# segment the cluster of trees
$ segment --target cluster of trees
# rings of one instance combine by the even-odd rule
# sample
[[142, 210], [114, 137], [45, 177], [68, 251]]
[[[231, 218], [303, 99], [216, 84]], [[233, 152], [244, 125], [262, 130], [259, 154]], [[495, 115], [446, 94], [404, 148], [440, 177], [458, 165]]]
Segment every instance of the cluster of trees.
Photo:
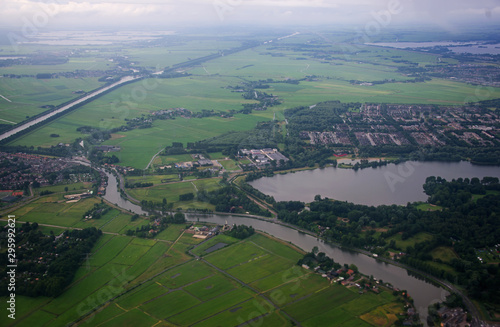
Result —
[[115, 164], [120, 162], [119, 158], [115, 155], [113, 154], [110, 156], [106, 156], [106, 154], [101, 150], [95, 148], [93, 149], [92, 149], [89, 156], [89, 160], [98, 164]]
[[298, 138], [287, 138], [284, 143], [285, 147], [281, 153], [290, 159], [290, 160], [277, 167], [277, 170], [285, 170], [293, 168], [310, 167], [314, 167], [317, 163], [321, 168], [329, 164], [335, 166], [337, 165], [337, 161], [331, 158], [334, 152], [333, 150], [326, 147], [315, 147], [307, 146]]
[[92, 217], [92, 219], [99, 219], [108, 212], [111, 208], [101, 200], [101, 203], [96, 203], [92, 208], [88, 210], [82, 215], [82, 220], [86, 217]]
[[[57, 297], [72, 281], [75, 274], [86, 254], [90, 253], [92, 248], [103, 232], [93, 227], [80, 230], [66, 230], [61, 238], [56, 238], [53, 233], [46, 235], [41, 232], [37, 223], [26, 223], [16, 230], [16, 259], [18, 259], [16, 273], [16, 294], [34, 297], [40, 296]], [[0, 260], [0, 272], [2, 276], [6, 276], [7, 266], [7, 255], [1, 255]], [[5, 297], [8, 293], [8, 279], [2, 278], [0, 282], [0, 295]], [[2, 248], [7, 246], [6, 227], [1, 232], [0, 244]]]
[[240, 239], [244, 239], [254, 234], [255, 232], [254, 228], [252, 226], [240, 225], [235, 225], [230, 231], [226, 233], [227, 235]]
[[73, 147], [58, 146], [44, 147], [24, 146], [19, 145], [11, 146], [0, 145], [0, 151], [10, 153], [26, 153], [42, 155], [46, 155], [60, 157], [65, 157], [69, 156], [73, 153], [72, 148]]
[[[500, 220], [498, 216], [500, 209], [500, 196], [498, 192], [500, 185], [496, 177], [488, 177], [481, 179], [460, 179], [448, 181], [438, 177], [429, 177], [424, 187], [430, 199], [439, 200], [442, 205], [450, 205], [446, 210], [426, 211], [419, 210], [416, 203], [405, 206], [385, 205], [375, 207], [330, 200], [316, 196], [315, 201], [310, 204], [310, 211], [302, 210], [302, 206], [293, 202], [279, 202], [274, 206], [278, 212], [279, 219], [319, 233], [328, 241], [359, 248], [363, 248], [382, 254], [389, 249], [398, 250], [394, 241], [388, 238], [400, 232], [403, 241], [421, 232], [433, 234], [433, 240], [418, 243], [406, 249], [407, 254], [403, 260], [408, 264], [438, 277], [448, 279], [465, 287], [471, 296], [491, 303], [500, 302], [500, 277], [498, 265], [486, 265], [479, 262], [475, 250], [496, 245], [500, 237]], [[453, 273], [431, 263], [438, 260], [432, 258], [431, 251], [440, 246], [451, 247], [460, 258], [447, 263], [454, 271]], [[388, 230], [377, 235], [375, 231], [375, 227], [384, 227]], [[471, 194], [483, 194], [472, 201]]]
[[[486, 194], [486, 190], [500, 190], [499, 185], [499, 179], [495, 177], [485, 177], [480, 182], [479, 178], [459, 178], [450, 182], [448, 182], [440, 177], [429, 176], [426, 180], [425, 184], [423, 186], [425, 192], [429, 197], [428, 202], [432, 204], [448, 207], [456, 207], [465, 204], [471, 200], [473, 194], [480, 195]], [[454, 196], [450, 196], [452, 193]]]
[[[298, 260], [297, 265], [306, 265], [310, 267], [315, 267], [319, 266], [321, 270], [325, 271], [329, 271], [333, 269], [337, 270], [341, 268], [342, 266], [331, 258], [327, 256], [324, 252], [318, 252], [318, 248], [315, 246], [312, 251], [305, 254], [304, 257]], [[352, 271], [357, 271], [357, 267], [356, 269]], [[354, 265], [351, 266], [355, 267]]]
[[270, 177], [274, 176], [272, 169], [268, 168], [265, 169], [256, 171], [249, 172], [251, 173], [246, 174], [245, 178], [245, 182], [250, 182], [258, 179], [264, 177]]
[[190, 192], [191, 193], [180, 194], [179, 197], [179, 201], [190, 201], [194, 199], [195, 197], [194, 193]]
[[141, 200], [140, 205], [141, 203], [141, 208], [146, 211], [154, 211], [156, 210], [165, 211], [173, 208], [173, 203], [168, 203], [166, 198], [163, 198], [161, 202], [158, 202], [150, 200]]
[[126, 182], [125, 185], [126, 188], [137, 188], [150, 187], [154, 185], [154, 183], [150, 182], [140, 182], [132, 183]]
[[282, 141], [282, 135], [278, 132], [279, 126], [276, 122], [271, 121], [267, 122], [261, 122], [252, 130], [248, 131], [230, 132], [198, 142], [188, 144], [188, 148], [198, 151], [215, 152], [221, 151], [227, 155], [237, 155], [239, 149], [246, 148], [276, 148], [278, 143]]
[[288, 120], [289, 123], [287, 127], [291, 135], [298, 137], [301, 131], [317, 131], [321, 132], [331, 130], [332, 126], [336, 124], [343, 124], [344, 122], [340, 115], [347, 112], [350, 107], [354, 106], [359, 108], [362, 103], [352, 104], [341, 103], [340, 101], [331, 101], [327, 102], [318, 103], [314, 108], [304, 107], [298, 107], [285, 110], [285, 116]]
[[229, 185], [210, 192], [202, 191], [198, 192], [198, 200], [208, 202], [215, 205], [215, 211], [220, 212], [240, 213], [244, 214], [248, 212], [252, 214], [270, 217], [272, 216], [271, 212], [267, 209], [263, 209], [247, 197], [245, 193], [234, 186]]
[[[159, 233], [168, 228], [168, 224], [182, 224], [186, 222], [185, 215], [181, 212], [177, 212], [173, 215], [168, 215], [160, 218], [155, 215], [151, 215], [149, 224], [138, 227], [134, 230], [131, 229], [127, 230], [126, 235], [131, 236], [136, 236], [142, 238], [152, 238]], [[139, 217], [134, 215], [131, 219], [135, 220]]]
[[249, 194], [267, 203], [272, 205], [272, 204], [276, 203], [274, 197], [267, 195], [256, 189], [247, 183], [242, 181], [239, 185], [241, 189], [248, 193]]
[[[356, 171], [356, 170], [366, 168], [373, 168], [386, 165], [390, 162], [389, 161], [384, 161], [380, 159], [379, 161], [370, 161], [366, 159], [361, 159], [360, 161], [355, 163], [352, 168], [353, 169]], [[391, 162], [396, 164], [400, 163], [400, 160], [393, 160], [395, 161], [391, 161]]]

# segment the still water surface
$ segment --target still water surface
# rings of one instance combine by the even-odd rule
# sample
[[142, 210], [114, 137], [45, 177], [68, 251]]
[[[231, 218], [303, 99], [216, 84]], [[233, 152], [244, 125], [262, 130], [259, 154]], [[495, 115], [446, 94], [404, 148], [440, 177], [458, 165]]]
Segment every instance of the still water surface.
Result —
[[331, 167], [262, 178], [249, 183], [254, 187], [264, 193], [273, 196], [276, 201], [285, 201], [296, 200], [306, 202], [312, 202], [316, 194], [333, 199], [368, 205], [396, 204], [405, 205], [410, 202], [427, 200], [427, 196], [423, 191], [422, 186], [428, 176], [440, 176], [448, 180], [461, 177], [466, 178], [491, 176], [500, 178], [500, 167], [494, 166], [479, 166], [466, 162], [406, 162], [398, 165], [392, 164], [375, 168], [368, 168], [359, 170], [335, 168]]
[[[434, 163], [409, 162], [397, 166], [393, 164], [382, 167], [359, 170], [328, 168], [264, 178], [251, 183], [265, 193], [273, 195], [278, 200], [294, 200], [312, 201], [315, 194], [348, 201], [369, 204], [395, 203], [404, 204], [409, 201], [426, 199], [421, 186], [427, 176], [434, 175], [449, 179], [461, 177], [476, 177], [493, 176], [500, 177], [500, 169], [496, 167], [474, 166], [467, 162], [453, 163]], [[244, 224], [296, 245], [306, 251], [310, 251], [315, 246], [339, 263], [355, 264], [363, 273], [392, 284], [396, 287], [407, 290], [414, 299], [415, 305], [424, 323], [427, 313], [427, 306], [434, 302], [444, 300], [448, 292], [409, 274], [407, 270], [377, 260], [362, 254], [342, 249], [326, 243], [314, 237], [272, 222], [243, 217], [227, 215], [206, 215], [186, 214], [189, 221], [200, 221], [221, 224]], [[113, 175], [108, 174], [109, 179], [105, 199], [123, 208], [139, 214], [144, 214], [140, 207], [126, 200], [121, 198], [116, 186], [117, 182]]]

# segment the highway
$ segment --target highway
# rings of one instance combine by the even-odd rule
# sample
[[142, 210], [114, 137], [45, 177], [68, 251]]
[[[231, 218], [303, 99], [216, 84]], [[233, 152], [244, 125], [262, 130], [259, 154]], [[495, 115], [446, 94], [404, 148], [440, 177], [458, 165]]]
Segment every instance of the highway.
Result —
[[27, 122], [15, 128], [0, 135], [0, 141], [1, 141], [20, 132], [49, 118], [62, 112], [66, 111], [79, 104], [124, 83], [134, 80], [138, 79], [141, 77], [125, 76], [119, 81], [105, 87], [99, 89], [91, 93], [68, 104], [58, 109], [48, 113], [32, 121]]

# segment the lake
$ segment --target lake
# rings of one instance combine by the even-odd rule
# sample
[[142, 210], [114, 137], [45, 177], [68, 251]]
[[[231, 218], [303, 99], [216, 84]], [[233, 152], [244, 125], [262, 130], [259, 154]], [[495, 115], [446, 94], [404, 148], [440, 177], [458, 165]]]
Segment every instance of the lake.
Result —
[[[272, 191], [277, 195], [281, 192], [287, 192], [295, 196], [303, 196], [312, 200], [319, 190], [324, 190], [326, 194], [335, 188], [338, 196], [349, 189], [353, 198], [363, 193], [370, 187], [371, 197], [381, 200], [389, 195], [394, 199], [404, 200], [400, 197], [403, 190], [409, 189], [425, 199], [421, 186], [426, 177], [431, 175], [440, 176], [448, 179], [460, 177], [469, 177], [500, 176], [500, 167], [474, 166], [467, 162], [451, 163], [424, 162], [408, 162], [398, 165], [391, 164], [382, 167], [359, 170], [329, 168], [306, 171], [260, 179], [251, 183], [256, 184], [260, 183], [270, 189], [275, 181], [280, 186]], [[392, 284], [396, 287], [407, 290], [414, 300], [415, 306], [420, 314], [421, 320], [424, 324], [427, 316], [427, 306], [435, 302], [443, 301], [449, 293], [445, 290], [422, 280], [410, 274], [407, 270], [375, 259], [360, 253], [338, 248], [315, 237], [273, 222], [231, 215], [208, 215], [186, 214], [186, 218], [190, 221], [199, 221], [220, 224], [244, 224], [296, 245], [306, 251], [311, 251], [314, 246], [341, 264], [355, 264], [359, 269], [363, 273]], [[145, 213], [139, 207], [120, 197], [117, 187], [117, 180], [113, 175], [108, 174], [109, 179], [105, 198], [123, 208], [141, 214]], [[297, 186], [293, 191], [285, 189], [287, 184]], [[367, 201], [371, 198], [368, 193], [360, 197]], [[306, 195], [304, 188], [308, 190]]]
[[375, 168], [367, 168], [359, 170], [335, 168], [331, 167], [285, 174], [262, 178], [248, 183], [263, 193], [274, 197], [276, 201], [287, 201], [294, 200], [306, 202], [312, 202], [316, 194], [333, 199], [368, 205], [388, 205], [392, 204], [405, 205], [409, 202], [426, 201], [428, 196], [423, 192], [422, 186], [428, 176], [440, 176], [448, 180], [461, 177], [468, 178], [477, 177], [481, 179], [486, 176], [500, 177], [500, 166], [478, 166], [465, 161], [459, 162], [421, 162], [409, 161], [398, 165], [392, 164]]
[[452, 42], [440, 41], [438, 42], [391, 42], [369, 43], [364, 43], [367, 45], [387, 47], [402, 49], [416, 49], [436, 47], [437, 46], [446, 47], [453, 52], [458, 53], [486, 54], [500, 54], [500, 44], [485, 44], [481, 42], [477, 41], [465, 42]]

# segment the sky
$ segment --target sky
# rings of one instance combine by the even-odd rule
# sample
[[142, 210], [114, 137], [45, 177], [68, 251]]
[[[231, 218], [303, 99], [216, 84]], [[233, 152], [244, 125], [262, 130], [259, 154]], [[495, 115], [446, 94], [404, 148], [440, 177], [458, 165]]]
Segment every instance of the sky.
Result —
[[422, 24], [452, 30], [468, 24], [500, 24], [500, 0], [143, 0], [0, 0], [0, 26], [15, 28], [28, 28], [30, 25], [40, 29], [45, 28], [49, 29], [115, 27], [131, 29], [137, 28], [164, 29], [173, 30], [177, 27], [204, 26], [229, 26], [237, 24], [245, 25], [268, 26], [303, 25], [307, 26], [322, 25], [355, 25], [371, 28], [375, 25], [384, 26], [410, 24]]

